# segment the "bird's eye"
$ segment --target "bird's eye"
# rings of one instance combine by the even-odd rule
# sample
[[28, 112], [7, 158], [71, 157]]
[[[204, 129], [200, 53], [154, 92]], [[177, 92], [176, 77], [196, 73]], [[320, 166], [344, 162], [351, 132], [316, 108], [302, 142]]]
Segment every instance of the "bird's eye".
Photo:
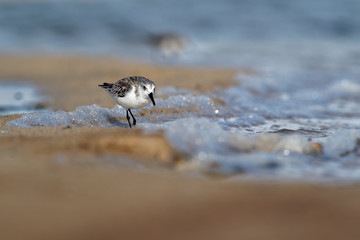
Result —
[[146, 91], [147, 90], [146, 86], [143, 86], [143, 90]]

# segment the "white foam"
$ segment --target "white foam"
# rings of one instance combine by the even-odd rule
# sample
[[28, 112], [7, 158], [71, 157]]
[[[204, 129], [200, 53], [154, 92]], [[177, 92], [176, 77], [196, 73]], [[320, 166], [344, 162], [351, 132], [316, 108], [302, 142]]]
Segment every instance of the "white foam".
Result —
[[17, 127], [25, 127], [48, 126], [78, 126], [76, 127], [87, 126], [91, 127], [98, 126], [115, 126], [118, 124], [112, 121], [114, 117], [124, 116], [125, 112], [125, 109], [115, 107], [111, 109], [103, 108], [95, 104], [90, 106], [84, 106], [78, 107], [75, 111], [71, 112], [57, 111], [56, 112], [50, 111], [45, 112], [24, 114], [19, 118], [15, 120], [11, 121], [7, 123], [8, 126]]
[[[156, 108], [181, 110], [168, 113], [158, 111], [151, 113], [151, 117], [134, 112], [138, 122], [138, 127], [152, 132], [162, 128], [166, 137], [175, 148], [189, 157], [181, 167], [183, 169], [194, 169], [207, 172], [228, 173], [244, 172], [254, 176], [300, 179], [321, 179], [360, 180], [359, 160], [360, 126], [356, 113], [342, 106], [337, 109], [328, 109], [324, 103], [330, 100], [336, 102], [338, 98], [348, 97], [350, 103], [356, 101], [357, 94], [346, 95], [349, 90], [346, 83], [345, 89], [336, 87], [326, 88], [313, 98], [308, 97], [320, 87], [309, 83], [318, 76], [306, 76], [289, 73], [284, 75], [269, 73], [261, 86], [261, 79], [244, 79], [241, 85], [213, 93], [201, 94], [196, 92], [173, 88], [159, 89], [159, 93], [171, 96], [164, 99], [156, 98]], [[18, 119], [8, 122], [7, 126], [20, 127], [44, 126], [103, 127], [129, 127], [124, 117], [127, 112], [119, 106], [109, 109], [95, 105], [78, 107], [74, 112], [52, 111], [41, 113], [25, 114]], [[329, 80], [333, 86], [343, 85], [341, 79], [334, 78]], [[224, 106], [214, 103], [212, 95], [225, 102]], [[301, 79], [306, 77], [306, 81], [302, 83], [290, 81], [286, 78]], [[288, 92], [294, 93], [285, 102], [281, 95]], [[154, 107], [149, 105], [145, 108], [151, 111]], [[313, 142], [318, 144], [318, 149], [314, 148]]]

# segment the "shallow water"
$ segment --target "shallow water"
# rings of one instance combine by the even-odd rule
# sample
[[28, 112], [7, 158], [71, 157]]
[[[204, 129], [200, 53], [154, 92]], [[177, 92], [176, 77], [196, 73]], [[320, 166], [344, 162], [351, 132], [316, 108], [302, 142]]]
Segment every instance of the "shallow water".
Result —
[[[241, 173], [247, 177], [308, 180], [312, 181], [327, 180], [360, 181], [360, 84], [358, 80], [349, 78], [345, 79], [335, 75], [324, 76], [323, 74], [295, 72], [281, 74], [268, 71], [258, 76], [239, 76], [239, 84], [224, 90], [200, 95], [196, 92], [170, 87], [159, 89], [158, 94], [171, 96], [165, 100], [158, 98], [156, 108], [165, 109], [169, 108], [183, 110], [172, 114], [156, 113], [143, 117], [137, 114], [138, 126], [150, 132], [164, 128], [166, 137], [175, 148], [190, 157], [181, 167], [183, 169], [201, 171], [208, 173], [225, 174]], [[95, 105], [79, 107], [74, 112], [63, 112], [63, 111], [27, 114], [16, 120], [7, 123], [7, 125], [17, 127], [46, 126], [83, 126], [128, 127], [125, 119], [115, 118], [125, 116], [125, 110], [119, 107], [108, 109]], [[224, 102], [221, 106], [214, 101], [214, 96]], [[298, 81], [287, 81], [288, 77]], [[150, 105], [146, 109], [153, 109]]]
[[[33, 52], [112, 55], [168, 64], [182, 64], [230, 67], [249, 67], [258, 71], [258, 76], [246, 76], [239, 74], [236, 85], [227, 89], [205, 94], [170, 87], [159, 89], [156, 94], [170, 97], [164, 100], [157, 97], [157, 108], [182, 109], [172, 114], [156, 113], [137, 117], [139, 127], [150, 131], [164, 129], [167, 138], [176, 148], [188, 154], [189, 158], [182, 168], [222, 174], [245, 173], [240, 175], [245, 177], [286, 179], [360, 181], [360, 152], [359, 148], [360, 112], [360, 0], [321, 0], [315, 1], [262, 0], [256, 1], [178, 0], [125, 0], [121, 1], [63, 1], [15, 3], [11, 2], [0, 3], [0, 52], [13, 53]], [[8, 123], [8, 125], [20, 127], [43, 126], [85, 126], [128, 127], [126, 122], [115, 117], [125, 116], [125, 110], [120, 108], [107, 109], [93, 105], [80, 107], [74, 112], [49, 112], [23, 115], [20, 119]], [[156, 47], [150, 44], [156, 35], [170, 34], [175, 34], [185, 39], [185, 44], [171, 54], [164, 54], [164, 46]], [[173, 47], [165, 46], [167, 52]]]

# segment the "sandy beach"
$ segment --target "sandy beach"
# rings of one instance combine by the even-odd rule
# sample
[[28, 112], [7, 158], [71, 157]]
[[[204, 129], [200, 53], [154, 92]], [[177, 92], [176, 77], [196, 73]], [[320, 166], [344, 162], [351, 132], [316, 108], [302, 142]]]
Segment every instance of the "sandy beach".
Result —
[[[301, 183], [287, 183], [269, 184], [258, 182], [229, 181], [225, 178], [213, 178], [179, 171], [177, 166], [183, 157], [166, 139], [161, 131], [146, 135], [139, 129], [84, 127], [78, 128], [56, 127], [15, 128], [4, 125], [9, 121], [15, 119], [20, 115], [0, 116], [0, 238], [9, 240], [24, 239], [275, 239], [358, 239], [360, 235], [358, 224], [360, 220], [360, 187], [355, 185], [337, 186], [316, 185]], [[106, 82], [114, 82], [125, 76], [142, 75], [156, 82], [158, 87], [171, 86], [197, 91], [201, 93], [226, 88], [232, 85], [236, 74], [257, 74], [252, 69], [242, 70], [164, 66], [106, 58], [90, 58], [71, 56], [42, 56], [0, 55], [0, 81], [15, 81], [28, 82], [38, 86], [42, 94], [50, 98], [42, 104], [54, 110], [73, 111], [76, 107], [96, 104], [103, 107], [114, 107], [114, 101], [96, 85]], [[169, 109], [153, 109], [165, 113]], [[152, 114], [145, 110], [139, 114]], [[125, 117], [118, 120], [125, 121]], [[183, 111], [179, 109], [170, 111]]]

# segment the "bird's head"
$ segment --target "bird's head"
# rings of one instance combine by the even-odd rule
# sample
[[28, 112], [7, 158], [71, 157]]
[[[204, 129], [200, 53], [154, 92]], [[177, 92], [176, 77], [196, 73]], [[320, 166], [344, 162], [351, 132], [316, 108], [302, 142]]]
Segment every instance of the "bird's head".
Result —
[[155, 84], [153, 83], [143, 83], [145, 84], [141, 84], [140, 89], [140, 90], [146, 97], [150, 99], [154, 106], [155, 106], [154, 95], [155, 97]]

